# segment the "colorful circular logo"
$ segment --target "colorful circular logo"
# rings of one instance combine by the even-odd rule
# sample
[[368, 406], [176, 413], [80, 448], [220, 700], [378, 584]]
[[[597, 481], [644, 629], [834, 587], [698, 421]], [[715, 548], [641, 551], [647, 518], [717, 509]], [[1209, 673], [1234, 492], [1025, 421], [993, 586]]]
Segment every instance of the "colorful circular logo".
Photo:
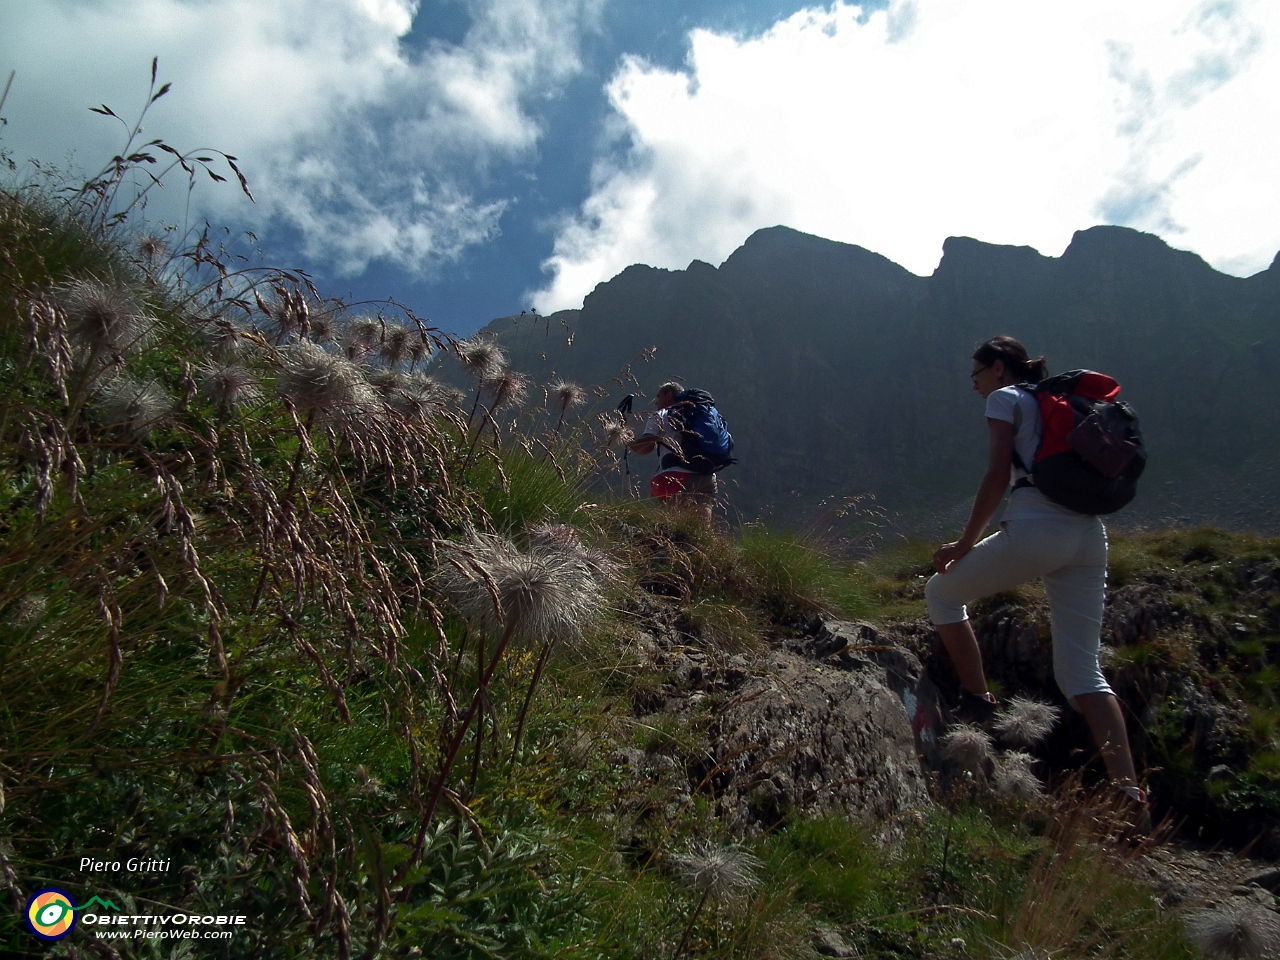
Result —
[[67, 893], [55, 888], [45, 888], [33, 895], [29, 901], [26, 913], [28, 924], [32, 932], [41, 939], [48, 941], [55, 941], [64, 938], [74, 929], [77, 920], [74, 903]]

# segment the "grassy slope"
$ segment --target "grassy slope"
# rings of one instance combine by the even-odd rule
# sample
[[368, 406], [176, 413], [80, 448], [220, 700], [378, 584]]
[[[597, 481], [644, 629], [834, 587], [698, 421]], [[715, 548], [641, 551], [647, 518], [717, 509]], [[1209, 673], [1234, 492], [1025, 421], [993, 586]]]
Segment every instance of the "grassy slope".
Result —
[[[811, 544], [752, 527], [733, 540], [639, 504], [583, 505], [571, 443], [554, 458], [512, 446], [463, 467], [474, 432], [450, 417], [397, 425], [399, 442], [359, 433], [338, 421], [295, 422], [274, 386], [281, 370], [266, 317], [249, 315], [269, 336], [245, 347], [266, 399], [245, 411], [225, 411], [189, 385], [210, 341], [174, 280], [128, 254], [129, 232], [87, 234], [63, 211], [9, 195], [3, 198], [0, 316], [5, 416], [0, 431], [3, 586], [0, 590], [0, 853], [14, 905], [43, 883], [61, 884], [76, 897], [109, 896], [126, 909], [248, 913], [252, 921], [224, 955], [508, 957], [807, 956], [815, 920], [837, 927], [868, 956], [957, 956], [962, 937], [971, 956], [1003, 956], [1029, 944], [1081, 956], [1099, 943], [1135, 957], [1184, 957], [1175, 926], [1111, 868], [1112, 860], [1050, 809], [956, 795], [902, 826], [891, 857], [861, 827], [839, 820], [791, 824], [751, 842], [757, 881], [704, 898], [669, 867], [694, 837], [730, 844], [695, 796], [672, 817], [639, 824], [627, 815], [635, 785], [609, 757], [620, 744], [663, 745], [629, 719], [630, 699], [655, 677], [627, 646], [646, 594], [674, 595], [687, 636], [713, 650], [751, 650], [815, 610], [886, 620], [918, 617], [922, 550], [909, 545], [860, 563], [836, 564]], [[569, 520], [627, 563], [606, 620], [575, 647], [555, 650], [520, 754], [512, 760], [511, 728], [536, 667], [537, 644], [516, 646], [494, 679], [483, 745], [468, 737], [442, 810], [421, 834], [423, 809], [455, 722], [447, 707], [472, 697], [477, 633], [451, 612], [428, 579], [439, 545], [474, 523], [522, 538], [534, 523]], [[184, 399], [146, 435], [94, 414], [90, 393], [62, 395], [48, 365], [50, 330], [32, 323], [32, 304], [76, 278], [126, 285], [158, 321], [149, 351], [124, 358], [130, 373]], [[1256, 745], [1273, 735], [1270, 620], [1229, 648], [1214, 676], [1251, 697]], [[1231, 556], [1241, 542], [1200, 534], [1130, 542], [1116, 551], [1119, 576], [1135, 583], [1203, 546]], [[1205, 592], [1225, 566], [1187, 560], [1189, 616], [1221, 616], [1230, 599]], [[79, 872], [79, 857], [171, 859], [170, 871], [145, 878]], [[0, 929], [6, 955], [44, 954], [11, 913]], [[1248, 774], [1270, 790], [1275, 747], [1256, 747]], [[1028, 903], [1062, 903], [1062, 923], [1036, 926]], [[81, 459], [77, 498], [55, 454]], [[131, 946], [131, 956], [169, 955], [162, 943]], [[631, 842], [638, 828], [651, 833], [639, 855]]]

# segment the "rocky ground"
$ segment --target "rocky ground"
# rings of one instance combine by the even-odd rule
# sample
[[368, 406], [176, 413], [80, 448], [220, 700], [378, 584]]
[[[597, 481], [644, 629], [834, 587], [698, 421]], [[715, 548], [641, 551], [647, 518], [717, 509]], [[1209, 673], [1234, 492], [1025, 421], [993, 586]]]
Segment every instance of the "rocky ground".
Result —
[[[814, 617], [759, 644], [727, 653], [675, 616], [676, 606], [658, 595], [637, 617], [636, 654], [643, 672], [632, 696], [632, 720], [651, 734], [617, 751], [613, 762], [627, 767], [631, 802], [646, 816], [674, 815], [702, 797], [718, 819], [741, 836], [765, 830], [792, 815], [810, 817], [838, 811], [857, 820], [884, 825], [888, 833], [901, 814], [932, 802], [931, 793], [950, 773], [938, 741], [946, 728], [944, 705], [954, 696], [955, 681], [927, 623], [879, 625]], [[1193, 911], [1224, 904], [1250, 903], [1276, 910], [1280, 881], [1271, 834], [1248, 850], [1196, 840], [1196, 827], [1165, 804], [1156, 811], [1183, 825], [1130, 863], [1138, 876], [1156, 889], [1167, 908]], [[995, 598], [974, 616], [983, 648], [1003, 689], [1054, 699], [1044, 609], [1033, 593]], [[1240, 707], [1195, 689], [1179, 692], [1176, 685], [1189, 669], [1162, 662], [1159, 671], [1128, 670], [1122, 695], [1151, 718], [1173, 695], [1183, 709], [1200, 712], [1190, 720], [1206, 750], [1229, 750]], [[1168, 595], [1147, 585], [1121, 593], [1109, 607], [1108, 636], [1115, 647], [1185, 619]], [[1058, 729], [1036, 750], [1034, 770], [1050, 788], [1088, 759], [1084, 726], [1066, 710]], [[842, 956], [838, 935], [819, 930], [818, 951]]]

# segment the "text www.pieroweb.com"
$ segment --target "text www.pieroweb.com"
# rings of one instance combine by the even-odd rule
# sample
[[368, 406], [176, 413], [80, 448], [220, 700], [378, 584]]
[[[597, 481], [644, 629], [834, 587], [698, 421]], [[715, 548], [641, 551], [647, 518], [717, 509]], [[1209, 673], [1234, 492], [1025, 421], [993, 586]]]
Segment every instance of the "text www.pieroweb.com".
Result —
[[183, 914], [161, 915], [99, 915], [89, 914], [82, 918], [83, 926], [97, 928], [92, 931], [97, 939], [147, 939], [151, 940], [172, 939], [188, 939], [219, 940], [233, 938], [235, 927], [244, 925], [248, 919], [244, 916], [222, 915], [187, 915]]

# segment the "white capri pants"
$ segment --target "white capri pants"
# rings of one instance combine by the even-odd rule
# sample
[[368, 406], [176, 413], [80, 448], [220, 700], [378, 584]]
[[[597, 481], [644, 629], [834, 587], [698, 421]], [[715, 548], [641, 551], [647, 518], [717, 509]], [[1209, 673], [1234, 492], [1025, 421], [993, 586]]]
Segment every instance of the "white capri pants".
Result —
[[1050, 519], [1016, 519], [1002, 522], [1000, 531], [980, 542], [944, 574], [935, 574], [927, 583], [925, 592], [929, 617], [935, 625], [967, 620], [966, 603], [1040, 577], [1043, 581], [1050, 608], [1054, 674], [1061, 691], [1069, 699], [1081, 694], [1113, 692], [1103, 675], [1099, 663], [1100, 634], [1105, 598], [1107, 543], [1105, 529], [1098, 517], [1084, 515]]

